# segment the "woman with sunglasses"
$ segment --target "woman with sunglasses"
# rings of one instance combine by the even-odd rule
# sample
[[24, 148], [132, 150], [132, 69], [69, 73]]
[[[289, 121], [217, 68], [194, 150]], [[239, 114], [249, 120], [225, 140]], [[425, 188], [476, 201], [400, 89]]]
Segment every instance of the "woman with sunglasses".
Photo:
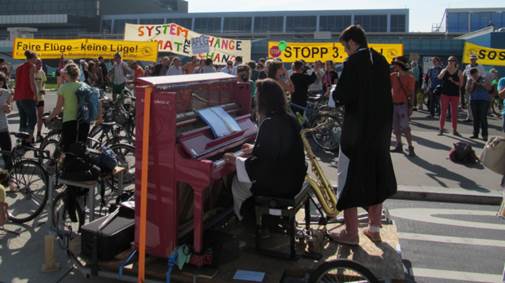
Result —
[[450, 104], [451, 118], [453, 131], [453, 135], [457, 136], [461, 136], [457, 130], [457, 124], [458, 118], [457, 114], [460, 92], [460, 90], [463, 85], [463, 75], [462, 71], [458, 69], [458, 63], [456, 57], [452, 56], [448, 58], [448, 66], [442, 70], [437, 79], [443, 80], [443, 84], [440, 103], [441, 103], [440, 128], [439, 135], [443, 135], [445, 130], [444, 128], [446, 119], [447, 111]]

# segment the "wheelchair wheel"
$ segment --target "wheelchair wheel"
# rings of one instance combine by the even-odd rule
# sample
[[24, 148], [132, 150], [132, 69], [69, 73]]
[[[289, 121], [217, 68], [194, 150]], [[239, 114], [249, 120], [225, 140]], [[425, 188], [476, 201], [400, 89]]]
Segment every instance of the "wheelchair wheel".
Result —
[[362, 265], [350, 260], [333, 260], [335, 261], [330, 261], [323, 264], [310, 274], [309, 283], [320, 283], [343, 282], [366, 282], [375, 283], [380, 281], [375, 277], [371, 271]]

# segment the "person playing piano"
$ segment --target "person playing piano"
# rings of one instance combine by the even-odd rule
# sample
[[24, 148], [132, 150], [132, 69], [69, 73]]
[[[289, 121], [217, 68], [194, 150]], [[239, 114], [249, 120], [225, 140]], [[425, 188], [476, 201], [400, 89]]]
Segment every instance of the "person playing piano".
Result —
[[236, 156], [232, 153], [227, 153], [223, 156], [227, 164], [236, 167], [236, 175], [233, 180], [232, 187], [232, 192], [234, 204], [234, 211], [240, 221], [242, 219], [241, 208], [243, 203], [252, 196], [267, 196], [283, 198], [293, 198], [301, 190], [307, 170], [303, 144], [300, 134], [300, 127], [295, 117], [287, 112], [287, 103], [282, 87], [273, 79], [258, 80], [256, 84], [257, 89], [256, 100], [259, 129], [255, 144], [243, 144], [241, 156]]

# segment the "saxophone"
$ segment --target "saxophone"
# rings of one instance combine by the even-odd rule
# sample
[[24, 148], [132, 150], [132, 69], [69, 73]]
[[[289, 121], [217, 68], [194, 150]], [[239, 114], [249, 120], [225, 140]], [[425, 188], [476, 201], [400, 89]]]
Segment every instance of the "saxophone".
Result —
[[339, 213], [336, 207], [337, 203], [336, 194], [332, 186], [321, 168], [319, 163], [316, 158], [315, 154], [313, 152], [310, 144], [306, 136], [309, 133], [314, 132], [323, 127], [327, 124], [321, 124], [316, 127], [312, 128], [306, 129], [301, 130], [301, 136], [307, 156], [309, 160], [312, 172], [314, 176], [307, 174], [306, 179], [310, 185], [327, 217], [331, 218], [336, 217]]

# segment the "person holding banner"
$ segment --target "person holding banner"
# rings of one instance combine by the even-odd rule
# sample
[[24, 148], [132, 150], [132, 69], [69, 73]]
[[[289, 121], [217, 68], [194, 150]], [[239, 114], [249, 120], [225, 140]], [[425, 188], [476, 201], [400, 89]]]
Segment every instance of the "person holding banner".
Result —
[[16, 79], [14, 99], [18, 108], [20, 119], [19, 131], [29, 133], [32, 137], [26, 142], [33, 142], [34, 129], [37, 122], [36, 106], [37, 98], [37, 88], [35, 80], [35, 71], [36, 73], [35, 65], [37, 58], [37, 54], [30, 50], [26, 50], [24, 54], [27, 61], [16, 69]]

